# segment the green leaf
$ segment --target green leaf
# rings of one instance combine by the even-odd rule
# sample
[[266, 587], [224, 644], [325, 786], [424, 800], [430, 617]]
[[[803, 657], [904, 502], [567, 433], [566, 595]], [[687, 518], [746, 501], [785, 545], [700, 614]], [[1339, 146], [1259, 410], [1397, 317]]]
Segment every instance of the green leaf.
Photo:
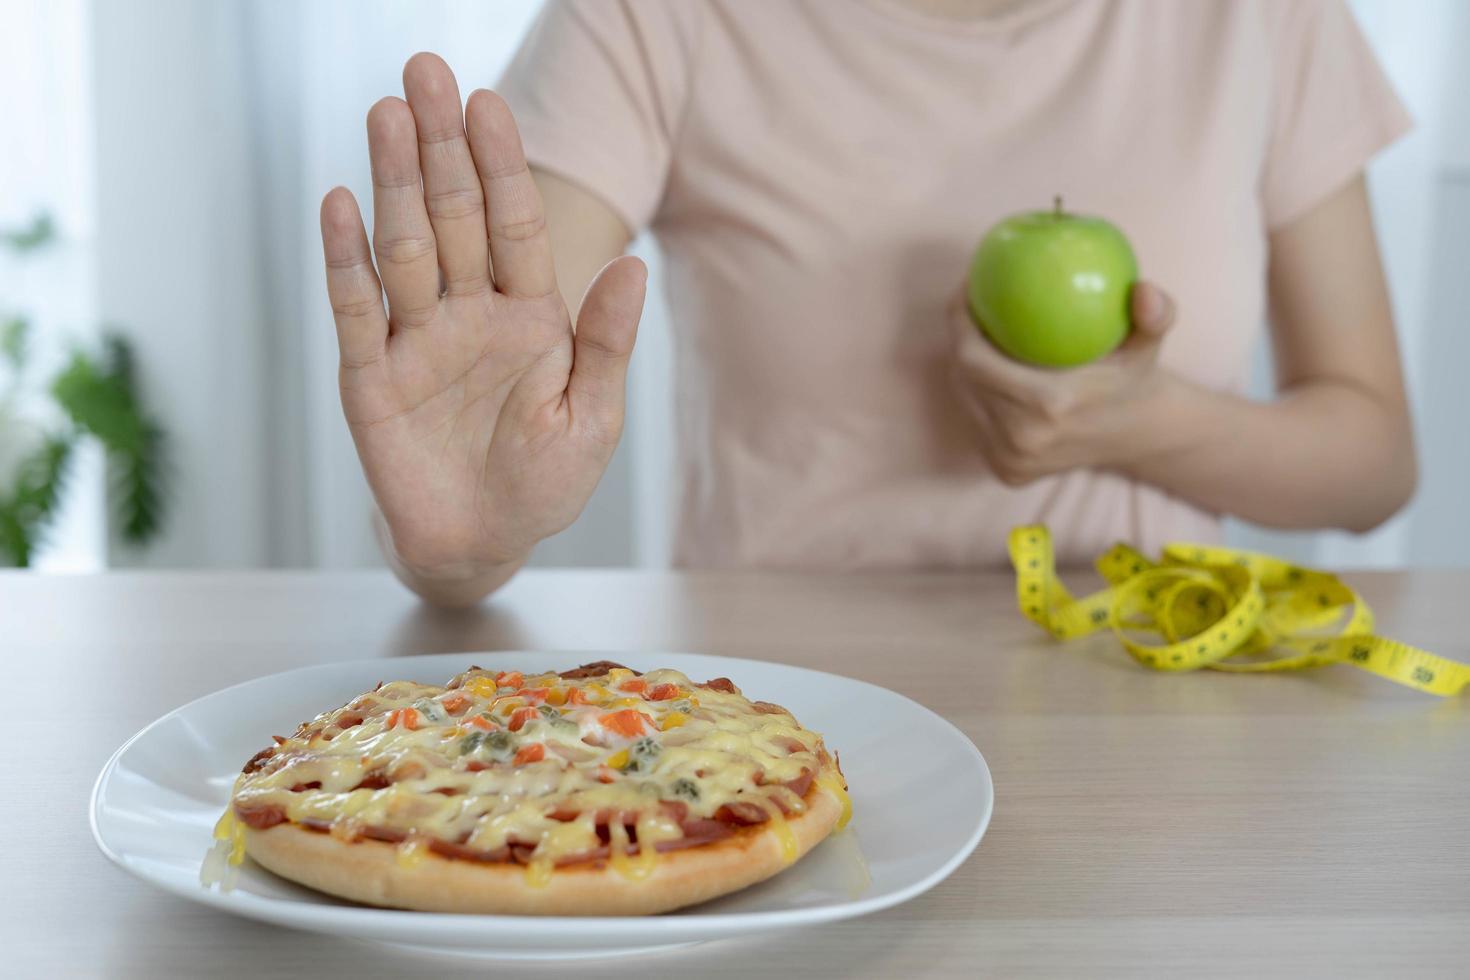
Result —
[[144, 422], [140, 415], [129, 378], [120, 377], [117, 373], [106, 371], [86, 353], [76, 352], [67, 367], [53, 382], [52, 394], [77, 427], [97, 437], [109, 451], [136, 455], [142, 451], [145, 439]]
[[152, 540], [161, 529], [168, 477], [171, 473], [162, 430], [147, 422], [140, 450], [135, 453], [117, 453], [112, 456], [113, 478], [113, 494], [123, 540], [134, 546], [141, 546]]
[[104, 337], [102, 362], [82, 352], [75, 352], [65, 370], [53, 381], [52, 394], [79, 430], [95, 436], [107, 450], [111, 480], [111, 495], [121, 537], [130, 544], [141, 545], [150, 541], [160, 532], [171, 474], [164, 433], [157, 423], [143, 412], [136, 392], [133, 351], [125, 339], [115, 334]]
[[4, 555], [13, 566], [25, 568], [29, 566], [32, 547], [29, 533], [21, 524], [15, 514], [6, 505], [0, 505], [0, 555]]
[[0, 239], [14, 251], [22, 253], [38, 250], [51, 243], [56, 236], [55, 224], [49, 212], [40, 212], [33, 219], [29, 227], [0, 232]]
[[131, 344], [120, 335], [109, 332], [103, 337], [104, 359], [107, 373], [116, 379], [131, 392], [136, 394], [134, 365], [135, 359]]
[[17, 566], [27, 567], [35, 547], [58, 506], [65, 481], [66, 470], [74, 445], [74, 436], [52, 436], [22, 461], [17, 470], [13, 487], [0, 503], [0, 547]]
[[0, 353], [11, 365], [17, 372], [23, 368], [27, 356], [30, 325], [29, 319], [21, 315], [14, 315], [0, 323]]

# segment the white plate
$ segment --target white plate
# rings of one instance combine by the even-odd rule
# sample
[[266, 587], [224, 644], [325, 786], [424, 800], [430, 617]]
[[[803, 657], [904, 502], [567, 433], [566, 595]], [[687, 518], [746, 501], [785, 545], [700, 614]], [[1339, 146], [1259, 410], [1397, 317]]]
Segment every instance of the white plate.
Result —
[[322, 665], [263, 677], [201, 698], [160, 718], [125, 743], [104, 766], [93, 791], [90, 819], [95, 840], [107, 857], [132, 874], [177, 895], [236, 914], [299, 929], [445, 951], [505, 957], [573, 956], [633, 952], [849, 918], [896, 905], [929, 889], [949, 875], [977, 846], [992, 814], [993, 792], [988, 767], [976, 747], [949, 722], [907, 698], [867, 683], [787, 665], [690, 654], [608, 654], [636, 669], [676, 668], [697, 681], [727, 675], [752, 698], [778, 701], [839, 753], [855, 807], [852, 822], [790, 869], [759, 885], [677, 913], [629, 919], [435, 914], [362, 907], [320, 894], [276, 877], [247, 860], [232, 891], [202, 887], [200, 867], [238, 771], [272, 733], [282, 733], [384, 680], [407, 679], [438, 685], [470, 665], [544, 673], [599, 659], [600, 654], [582, 653], [455, 654]]

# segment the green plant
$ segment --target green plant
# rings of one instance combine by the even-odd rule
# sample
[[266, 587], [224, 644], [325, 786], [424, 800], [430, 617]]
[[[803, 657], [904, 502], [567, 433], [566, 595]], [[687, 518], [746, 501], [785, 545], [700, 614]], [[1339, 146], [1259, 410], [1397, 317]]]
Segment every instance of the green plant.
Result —
[[15, 252], [26, 252], [38, 250], [50, 244], [56, 236], [54, 221], [49, 213], [43, 212], [35, 216], [29, 226], [22, 229], [0, 231], [0, 239]]
[[[105, 450], [108, 463], [110, 504], [123, 541], [139, 547], [152, 541], [161, 529], [170, 471], [164, 434], [158, 423], [143, 410], [137, 387], [132, 349], [125, 339], [110, 330], [104, 336], [99, 351], [74, 350], [65, 366], [44, 388], [67, 422], [45, 436], [19, 459], [7, 486], [0, 486], [0, 555], [19, 567], [28, 566], [36, 547], [57, 512], [65, 489], [69, 462], [82, 439], [95, 438]], [[0, 414], [14, 398], [27, 369], [30, 350], [30, 321], [22, 315], [0, 318], [0, 356], [10, 368], [10, 390], [0, 402]], [[49, 216], [41, 215], [25, 230], [0, 233], [0, 241], [16, 252], [30, 252], [45, 246], [55, 235]]]

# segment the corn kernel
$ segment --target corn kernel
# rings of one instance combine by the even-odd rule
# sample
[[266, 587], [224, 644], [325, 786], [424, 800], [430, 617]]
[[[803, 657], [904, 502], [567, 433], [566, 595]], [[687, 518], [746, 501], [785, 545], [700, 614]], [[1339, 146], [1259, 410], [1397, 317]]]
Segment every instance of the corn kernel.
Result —
[[609, 670], [607, 675], [610, 682], [615, 684], [629, 678], [634, 676], [634, 671], [624, 668], [613, 668]]
[[566, 704], [568, 693], [565, 688], [555, 687], [549, 690], [546, 699], [548, 703], [554, 706], [560, 706]]
[[623, 749], [614, 754], [607, 759], [605, 764], [609, 767], [615, 769], [621, 769], [626, 766], [629, 760], [629, 754], [627, 750]]
[[495, 681], [491, 678], [483, 676], [478, 676], [466, 682], [462, 689], [478, 698], [494, 698], [498, 689]]
[[615, 700], [611, 703], [610, 707], [619, 708], [624, 708], [638, 706], [643, 704], [642, 698], [626, 697]]
[[667, 713], [663, 718], [661, 725], [661, 730], [666, 731], [680, 727], [686, 724], [689, 719], [687, 714], [677, 711]]

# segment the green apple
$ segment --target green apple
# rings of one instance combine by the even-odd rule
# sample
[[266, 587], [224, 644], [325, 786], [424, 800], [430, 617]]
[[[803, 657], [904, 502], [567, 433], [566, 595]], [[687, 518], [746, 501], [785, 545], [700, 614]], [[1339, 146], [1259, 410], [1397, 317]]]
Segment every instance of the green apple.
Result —
[[1138, 275], [1134, 254], [1124, 234], [1104, 219], [1065, 213], [1058, 197], [1053, 210], [1013, 215], [990, 228], [975, 251], [968, 278], [968, 299], [971, 315], [996, 347], [1018, 360], [1047, 367], [1070, 367], [1088, 363], [1109, 353], [1122, 342], [1130, 327], [1130, 290]]

